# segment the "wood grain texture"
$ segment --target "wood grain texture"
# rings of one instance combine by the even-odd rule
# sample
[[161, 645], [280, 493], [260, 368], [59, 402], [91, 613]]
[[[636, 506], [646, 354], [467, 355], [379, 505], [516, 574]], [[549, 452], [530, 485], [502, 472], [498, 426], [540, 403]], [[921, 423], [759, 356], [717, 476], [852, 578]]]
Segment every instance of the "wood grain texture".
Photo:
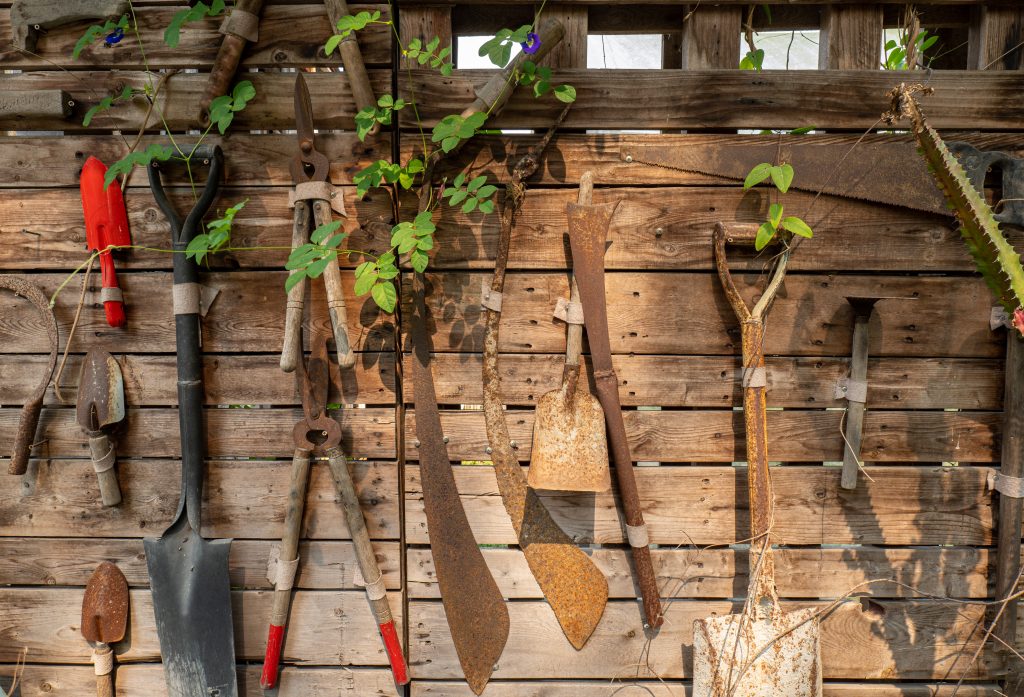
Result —
[[882, 6], [877, 4], [864, 4], [853, 6], [827, 6], [823, 8], [819, 41], [819, 69], [862, 70], [875, 70], [879, 69], [883, 32], [883, 13]]
[[[263, 272], [203, 273], [200, 281], [221, 291], [203, 321], [203, 354], [238, 352], [278, 353], [281, 347], [286, 297], [283, 288], [286, 272]], [[126, 301], [127, 326], [121, 329], [109, 328], [99, 307], [99, 275], [94, 273], [94, 290], [86, 293], [87, 310], [82, 311], [76, 339], [76, 351], [86, 351], [95, 347], [116, 351], [118, 346], [131, 346], [134, 352], [147, 353], [156, 352], [174, 354], [175, 347], [171, 297], [172, 277], [168, 272], [118, 274]], [[366, 296], [355, 297], [353, 275], [345, 272], [342, 276], [348, 307], [348, 330], [355, 350], [372, 352], [361, 358], [365, 366], [386, 347], [391, 349], [394, 317], [382, 313]], [[42, 353], [49, 350], [41, 318], [27, 310], [27, 304], [9, 292], [0, 296], [0, 354]], [[323, 282], [312, 282], [307, 300], [315, 310], [308, 321], [314, 331], [330, 333]], [[79, 296], [73, 286], [58, 296], [55, 308], [62, 337], [67, 337]], [[31, 280], [50, 296], [68, 275], [60, 274], [33, 274]]]
[[[994, 540], [994, 509], [992, 496], [984, 490], [987, 468], [963, 467], [869, 467], [870, 480], [854, 491], [841, 490], [838, 467], [786, 466], [772, 469], [776, 501], [776, 519], [773, 537], [780, 544], [988, 545]], [[695, 544], [731, 544], [749, 535], [744, 468], [727, 467], [636, 467], [635, 473], [651, 541], [660, 545]], [[590, 496], [541, 492], [541, 498], [560, 527], [580, 543], [623, 544], [626, 538], [611, 492]], [[497, 493], [494, 474], [490, 467], [461, 466], [455, 468], [460, 495], [479, 544], [513, 544], [517, 541]], [[418, 466], [406, 467], [406, 533], [408, 544], [426, 544], [429, 540], [422, 508]]]
[[[986, 581], [994, 555], [987, 549], [970, 548], [952, 549], [923, 548], [913, 549], [860, 547], [853, 549], [809, 549], [781, 548], [775, 552], [779, 595], [785, 598], [839, 598], [864, 581], [879, 579], [894, 579], [922, 592], [951, 597], [986, 598], [989, 594]], [[683, 598], [731, 598], [747, 587], [749, 570], [743, 551], [717, 549], [699, 550], [654, 549], [652, 553], [662, 597]], [[522, 553], [515, 549], [484, 549], [483, 553], [504, 596], [511, 599], [538, 599], [542, 596]], [[590, 556], [608, 579], [610, 598], [634, 598], [637, 594], [627, 550], [604, 548], [590, 550]], [[407, 550], [408, 590], [410, 599], [439, 599], [440, 595], [429, 549], [413, 547]], [[857, 592], [879, 598], [914, 597], [915, 591], [895, 584], [879, 582], [859, 588]]]
[[[38, 57], [24, 54], [11, 46], [10, 10], [0, 8], [0, 63], [11, 69], [52, 70], [58, 65], [70, 70], [92, 69], [106, 67], [122, 70], [142, 69], [147, 62], [152, 69], [169, 68], [211, 68], [223, 37], [218, 31], [221, 17], [185, 24], [180, 34], [180, 42], [175, 49], [165, 45], [163, 35], [178, 7], [159, 8], [148, 7], [136, 14], [145, 51], [145, 62], [140, 54], [134, 36], [130, 35], [114, 47], [107, 47], [102, 40], [85, 49], [76, 60], [71, 56], [75, 43], [93, 21], [84, 21], [52, 29], [40, 37], [35, 52]], [[261, 14], [258, 43], [248, 45], [241, 62], [243, 68], [274, 68], [300, 66], [340, 67], [337, 52], [328, 58], [322, 49], [332, 32], [323, 3], [312, 3], [284, 6], [267, 3], [267, 7]], [[366, 62], [372, 64], [390, 64], [391, 32], [387, 25], [370, 25], [360, 33], [360, 43]], [[352, 12], [381, 11], [383, 20], [388, 17], [388, 4], [352, 4]]]
[[[613, 681], [555, 681], [533, 682], [493, 681], [488, 686], [488, 697], [576, 697], [583, 691], [589, 697], [639, 697], [693, 697], [691, 685], [676, 681], [671, 682], [623, 678]], [[920, 683], [826, 683], [823, 687], [823, 697], [1004, 697], [1000, 686], [992, 683], [982, 684], [967, 683], [957, 689], [955, 685], [936, 685]], [[463, 682], [440, 681], [416, 681], [412, 686], [411, 697], [471, 697], [472, 693]]]
[[[84, 586], [97, 565], [103, 561], [114, 561], [125, 575], [130, 586], [144, 588], [150, 585], [141, 538], [103, 538], [87, 540], [71, 538], [30, 538], [0, 537], [0, 575], [9, 585], [42, 586]], [[345, 541], [317, 540], [301, 542], [299, 552], [300, 562], [295, 580], [295, 588], [318, 590], [361, 590], [355, 583], [358, 568], [352, 543]], [[229, 568], [232, 588], [271, 590], [273, 585], [267, 578], [267, 563], [274, 541], [237, 539], [232, 542]], [[374, 545], [378, 562], [389, 590], [401, 590], [399, 545], [397, 541], [377, 541]], [[33, 550], [31, 555], [23, 554], [27, 546]]]
[[[855, 600], [843, 604], [821, 623], [823, 673], [826, 678], [890, 679], [895, 673], [908, 680], [940, 678], [952, 664], [957, 649], [966, 641], [983, 609], [976, 605], [953, 605], [927, 601], [873, 601], [867, 612]], [[563, 637], [551, 612], [542, 602], [510, 603], [511, 629], [507, 646], [495, 672], [496, 679], [540, 678], [558, 673], [563, 678], [623, 678], [636, 675], [636, 661], [641, 661], [646, 641], [635, 602], [609, 601], [603, 619], [586, 647], [577, 653]], [[650, 646], [645, 665], [663, 679], [689, 677], [692, 659], [692, 624], [695, 619], [737, 611], [737, 606], [726, 601], [678, 601], [666, 606], [666, 622]], [[439, 602], [413, 601], [409, 605], [411, 667], [414, 675], [424, 678], [451, 679], [459, 676], [459, 665], [445, 625], [442, 606]], [[985, 677], [1000, 669], [999, 659], [988, 651], [971, 672], [974, 677]], [[819, 604], [782, 602], [785, 611]], [[894, 654], [889, 643], [898, 640], [901, 650]], [[539, 645], [547, 648], [542, 654], [533, 649]], [[641, 676], [654, 677], [641, 668]]]
[[[871, 409], [919, 409], [954, 408], [973, 410], [1001, 410], [1003, 365], [998, 359], [939, 359], [887, 358], [869, 360], [868, 405]], [[625, 406], [738, 407], [742, 402], [738, 358], [709, 356], [666, 356], [618, 355], [612, 359], [619, 382], [620, 402]], [[844, 407], [845, 401], [833, 398], [835, 382], [849, 373], [849, 358], [790, 358], [774, 357], [767, 375], [771, 406], [787, 408]], [[499, 365], [502, 379], [502, 398], [507, 405], [534, 406], [541, 395], [560, 386], [564, 356], [559, 354], [502, 354]], [[432, 366], [439, 402], [450, 404], [482, 404], [482, 387], [479, 381], [482, 358], [475, 354], [445, 354], [434, 355]], [[404, 382], [406, 404], [412, 402], [413, 386]], [[28, 393], [28, 378], [15, 381]], [[593, 390], [593, 380], [587, 359], [583, 360]], [[410, 370], [410, 357], [405, 355], [405, 371]], [[0, 379], [4, 374], [4, 362], [0, 358]]]
[[[342, 668], [302, 667], [286, 665], [281, 669], [279, 685], [275, 694], [282, 697], [401, 697], [387, 668]], [[94, 689], [95, 676], [91, 667], [40, 665], [29, 665], [25, 670], [20, 693], [22, 697], [80, 697]], [[116, 676], [117, 697], [132, 697], [139, 694], [148, 697], [167, 697], [162, 667], [158, 664], [129, 664], [118, 666]], [[238, 683], [243, 695], [260, 695], [260, 664], [238, 667]], [[0, 666], [0, 675], [11, 675], [13, 667]], [[967, 697], [980, 697], [972, 692], [962, 693]]]
[[[207, 408], [206, 419], [208, 453], [210, 457], [277, 458], [291, 456], [294, 449], [291, 430], [303, 415], [300, 409], [254, 409], [244, 408]], [[176, 409], [160, 408], [140, 410], [128, 408], [122, 428], [115, 433], [118, 457], [180, 457], [179, 423]], [[395, 458], [394, 410], [389, 408], [339, 410], [331, 415], [341, 424], [342, 446], [351, 458]], [[36, 435], [39, 444], [33, 452], [36, 458], [84, 457], [88, 455], [86, 437], [75, 419], [74, 408], [44, 409]], [[0, 442], [11, 442], [17, 429], [20, 409], [4, 408], [0, 410]]]
[[[293, 375], [281, 373], [277, 355], [244, 355], [216, 355], [204, 357], [204, 382], [206, 403], [210, 405], [252, 405], [299, 406], [300, 402]], [[383, 353], [373, 357], [365, 356], [367, 363], [359, 362], [351, 369], [343, 372], [332, 361], [328, 403], [391, 405], [395, 399], [394, 353]], [[133, 406], [172, 406], [177, 404], [175, 358], [171, 356], [118, 354], [117, 359], [122, 371], [126, 403]], [[23, 403], [32, 391], [34, 382], [46, 363], [46, 358], [38, 355], [0, 355], [0, 381], [4, 386], [4, 403], [14, 405]], [[67, 406], [76, 400], [82, 356], [71, 354], [61, 384], [61, 392]], [[43, 403], [48, 406], [61, 405], [51, 383]]]
[[741, 13], [744, 9], [738, 6], [717, 7], [696, 5], [690, 8], [685, 17], [682, 29], [682, 61], [679, 67], [690, 70], [724, 68], [736, 68], [739, 62], [741, 30]]
[[[33, 463], [19, 485], [6, 487], [0, 497], [0, 526], [5, 535], [31, 537], [75, 537], [79, 539], [159, 536], [174, 517], [179, 497], [180, 465], [178, 461], [154, 460], [135, 460], [124, 458], [117, 463], [125, 501], [118, 507], [106, 509], [100, 503], [90, 462], [77, 460], [50, 460]], [[290, 460], [270, 461], [241, 460], [221, 461], [208, 461], [204, 497], [203, 535], [209, 538], [280, 539], [288, 493]], [[353, 463], [352, 472], [371, 534], [376, 539], [399, 540], [398, 511], [398, 473], [394, 463]], [[302, 533], [306, 539], [336, 540], [350, 537], [343, 513], [335, 499], [334, 486], [325, 461], [312, 466]]]
[[[851, 342], [852, 314], [846, 295], [916, 298], [878, 303], [872, 322], [869, 356], [953, 356], [1000, 357], [1006, 351], [1001, 335], [989, 330], [991, 295], [981, 279], [959, 278], [838, 275], [789, 274], [768, 318], [764, 349], [768, 354], [848, 356]], [[712, 273], [606, 273], [610, 342], [614, 353], [658, 354], [738, 355], [740, 337], [717, 279]], [[569, 295], [566, 274], [532, 272], [508, 275], [504, 293], [500, 351], [524, 353], [565, 351], [564, 325], [552, 317], [557, 298]], [[435, 351], [481, 352], [485, 318], [479, 303], [483, 273], [427, 274], [427, 300]], [[734, 274], [738, 288], [748, 302], [764, 288], [762, 275]], [[409, 293], [403, 293], [403, 313], [409, 312]], [[955, 327], [955, 331], [929, 331], [934, 327]], [[686, 304], [671, 301], [685, 297]]]
[[[408, 45], [409, 41], [419, 38], [424, 46], [431, 41], [435, 36], [439, 38], [439, 48], [452, 46], [454, 53], [452, 26], [451, 5], [435, 5], [403, 7], [399, 15], [400, 28], [399, 30], [403, 45]], [[418, 61], [404, 57], [399, 61], [402, 69], [417, 67]], [[455, 57], [453, 54], [448, 60], [454, 61]]]
[[[306, 665], [388, 665], [381, 641], [363, 639], [377, 636], [377, 626], [363, 591], [307, 591], [293, 593], [290, 622], [282, 653], [284, 661], [301, 661]], [[19, 647], [27, 647], [34, 661], [48, 663], [89, 664], [91, 653], [79, 630], [80, 614], [66, 609], [80, 608], [84, 589], [0, 589], [0, 606], [5, 607], [5, 642], [0, 645], [0, 659], [9, 664], [16, 659]], [[242, 660], [262, 660], [273, 593], [269, 591], [232, 591], [235, 655]], [[150, 591], [142, 589], [131, 590], [131, 626], [130, 645], [114, 646], [118, 663], [156, 660], [160, 656]], [[397, 625], [402, 623], [400, 595], [389, 593]], [[346, 636], [357, 640], [346, 641]]]
[[565, 34], [561, 41], [547, 55], [541, 63], [555, 69], [578, 68], [587, 69], [587, 43], [589, 11], [588, 7], [564, 3], [552, 3], [545, 6], [544, 17], [556, 19], [561, 22], [565, 30]]
[[979, 70], [1021, 70], [1024, 66], [1021, 43], [1024, 39], [1024, 10], [1018, 7], [989, 7], [984, 5], [972, 8], [971, 21], [968, 39], [968, 68]]

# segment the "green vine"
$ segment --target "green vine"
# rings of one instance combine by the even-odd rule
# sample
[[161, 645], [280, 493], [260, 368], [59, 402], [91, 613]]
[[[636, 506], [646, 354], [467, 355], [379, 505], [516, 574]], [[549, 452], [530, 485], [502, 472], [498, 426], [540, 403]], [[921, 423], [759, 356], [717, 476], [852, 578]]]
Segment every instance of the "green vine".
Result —
[[[760, 224], [755, 241], [755, 249], [759, 251], [763, 249], [777, 236], [782, 237], [788, 245], [794, 235], [806, 238], [813, 238], [813, 230], [798, 216], [784, 216], [784, 208], [782, 203], [777, 201], [770, 204], [766, 220]], [[781, 194], [787, 193], [794, 177], [794, 170], [791, 164], [785, 163], [774, 165], [770, 163], [760, 163], [752, 168], [745, 179], [743, 187], [745, 191], [770, 179], [774, 188]]]

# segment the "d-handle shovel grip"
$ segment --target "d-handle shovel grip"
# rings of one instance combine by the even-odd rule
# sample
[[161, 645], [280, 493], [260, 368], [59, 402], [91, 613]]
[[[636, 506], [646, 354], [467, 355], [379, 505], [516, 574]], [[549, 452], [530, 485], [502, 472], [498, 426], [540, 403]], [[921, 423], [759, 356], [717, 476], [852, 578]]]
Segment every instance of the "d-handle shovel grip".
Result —
[[26, 471], [43, 404], [43, 398], [41, 397], [24, 405], [20, 419], [14, 446], [14, 450], [9, 467], [9, 474], [16, 475], [23, 475]]
[[89, 433], [89, 444], [92, 464], [97, 476], [103, 506], [115, 506], [121, 502], [122, 498], [115, 470], [116, 452], [108, 436], [101, 431]]
[[366, 584], [366, 591], [376, 618], [395, 681], [399, 686], [409, 683], [408, 668], [404, 657], [382, 581], [382, 573], [379, 569], [348, 467], [347, 460], [339, 447], [331, 447], [326, 452], [335, 485], [349, 526], [360, 570]]

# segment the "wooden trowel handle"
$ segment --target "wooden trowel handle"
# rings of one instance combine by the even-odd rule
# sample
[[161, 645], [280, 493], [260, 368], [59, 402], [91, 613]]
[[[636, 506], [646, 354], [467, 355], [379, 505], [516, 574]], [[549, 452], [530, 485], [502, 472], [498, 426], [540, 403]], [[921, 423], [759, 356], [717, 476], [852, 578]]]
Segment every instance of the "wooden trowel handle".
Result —
[[97, 476], [103, 506], [115, 506], [121, 502], [122, 497], [114, 467], [116, 459], [116, 452], [108, 436], [101, 431], [89, 433], [89, 443], [92, 463]]
[[[569, 323], [567, 330], [567, 345], [565, 362], [567, 374], [573, 366], [579, 366], [582, 347], [583, 325]], [[592, 204], [593, 186], [593, 172], [587, 171], [581, 176], [577, 203], [581, 205], [588, 205]], [[580, 301], [578, 284], [573, 274], [570, 278], [570, 303], [578, 304]]]
[[95, 668], [96, 675], [97, 697], [114, 697], [113, 670], [113, 652], [109, 645], [105, 644], [98, 644], [94, 652], [94, 657], [93, 661]]

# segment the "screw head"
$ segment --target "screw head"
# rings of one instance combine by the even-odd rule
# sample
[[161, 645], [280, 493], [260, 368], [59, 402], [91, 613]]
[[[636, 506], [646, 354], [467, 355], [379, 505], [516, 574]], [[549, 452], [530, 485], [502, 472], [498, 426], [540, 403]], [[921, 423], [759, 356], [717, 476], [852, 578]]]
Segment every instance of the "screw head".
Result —
[[414, 441], [414, 447], [419, 448], [420, 446], [420, 442], [418, 439]]
[[444, 436], [442, 440], [443, 440], [443, 443], [448, 444], [449, 442], [449, 438], [448, 436]]
[[633, 158], [632, 155], [628, 155], [624, 158], [627, 163], [631, 163], [633, 162]]
[[492, 448], [489, 446], [488, 445], [485, 449], [485, 453], [490, 454], [493, 452]]

